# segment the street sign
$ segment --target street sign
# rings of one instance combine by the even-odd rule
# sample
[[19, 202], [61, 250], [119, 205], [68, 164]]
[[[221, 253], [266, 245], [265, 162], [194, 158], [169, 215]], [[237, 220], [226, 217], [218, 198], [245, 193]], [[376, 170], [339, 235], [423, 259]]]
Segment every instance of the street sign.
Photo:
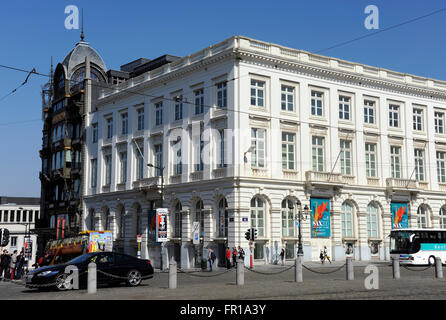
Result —
[[140, 243], [142, 242], [142, 236], [141, 235], [137, 235], [137, 242]]
[[196, 244], [194, 245], [200, 244], [200, 223], [198, 222], [193, 222], [193, 244]]
[[166, 208], [159, 208], [157, 209], [156, 210], [156, 218], [157, 216], [156, 223], [156, 236], [157, 242], [164, 242], [168, 241], [167, 234], [167, 225], [168, 209]]

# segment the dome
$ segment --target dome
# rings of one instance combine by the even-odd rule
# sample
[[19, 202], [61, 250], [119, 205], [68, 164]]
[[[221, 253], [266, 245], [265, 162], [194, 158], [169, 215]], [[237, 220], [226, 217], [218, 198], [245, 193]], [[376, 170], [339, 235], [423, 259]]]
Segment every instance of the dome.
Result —
[[78, 66], [84, 63], [87, 56], [90, 58], [90, 62], [100, 68], [100, 70], [104, 73], [107, 71], [106, 66], [100, 55], [92, 48], [91, 48], [87, 42], [82, 40], [77, 43], [74, 49], [70, 51], [70, 52], [65, 58], [61, 64], [66, 67], [67, 76], [66, 74], [67, 79], [71, 79], [72, 75], [76, 68]]

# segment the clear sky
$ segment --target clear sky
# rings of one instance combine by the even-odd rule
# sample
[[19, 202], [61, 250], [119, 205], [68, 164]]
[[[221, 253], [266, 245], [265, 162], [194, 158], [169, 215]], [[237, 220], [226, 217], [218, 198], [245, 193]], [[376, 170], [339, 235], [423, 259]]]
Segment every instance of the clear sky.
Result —
[[[287, 0], [266, 1], [260, 0], [230, 0], [222, 1], [206, 0], [172, 1], [132, 0], [122, 1], [40, 0], [2, 1], [0, 8], [0, 65], [6, 65], [28, 70], [35, 68], [38, 72], [49, 74], [50, 60], [54, 56], [55, 65], [60, 62], [79, 40], [80, 30], [66, 30], [64, 24], [67, 15], [64, 11], [67, 5], [75, 5], [84, 9], [85, 23], [85, 40], [99, 52], [109, 69], [119, 69], [120, 65], [141, 57], [154, 58], [166, 53], [179, 56], [188, 55], [234, 35], [242, 35], [295, 48], [314, 52], [345, 41], [374, 32], [364, 27], [365, 9], [368, 5], [376, 5], [379, 10], [379, 27], [382, 29], [446, 7], [445, 0], [416, 1], [412, 0], [323, 0], [315, 1]], [[47, 79], [32, 74], [27, 84], [0, 102], [0, 195], [11, 196], [40, 196], [39, 172], [41, 168], [39, 153], [42, 133], [41, 108], [41, 87]], [[446, 80], [446, 11], [429, 17], [322, 53], [329, 56], [412, 74]], [[0, 99], [22, 83], [26, 77], [25, 73], [0, 68]]]

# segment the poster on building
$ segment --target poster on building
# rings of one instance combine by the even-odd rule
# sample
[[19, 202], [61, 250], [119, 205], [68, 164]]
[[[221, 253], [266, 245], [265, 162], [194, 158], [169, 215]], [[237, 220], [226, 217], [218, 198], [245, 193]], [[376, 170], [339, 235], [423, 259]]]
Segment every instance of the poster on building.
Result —
[[167, 223], [168, 209], [166, 208], [159, 208], [157, 209], [156, 210], [156, 218], [157, 216], [156, 223], [156, 238], [157, 242], [164, 242], [168, 241], [167, 234]]
[[103, 232], [91, 232], [89, 236], [89, 251], [87, 252], [112, 252], [113, 250], [113, 240], [112, 233], [110, 232], [105, 231]]
[[156, 210], [152, 210], [148, 212], [148, 225], [149, 223], [148, 230], [148, 241], [149, 241], [153, 244], [157, 244], [156, 234], [157, 218], [157, 214]]
[[311, 235], [313, 238], [324, 237], [331, 237], [330, 216], [330, 199], [319, 199], [311, 198]]
[[398, 229], [407, 228], [409, 227], [408, 222], [408, 203], [396, 203], [392, 202], [391, 205], [391, 213], [392, 225], [392, 229]]
[[193, 221], [193, 244], [195, 245], [200, 244], [200, 223], [195, 221], [194, 223]]

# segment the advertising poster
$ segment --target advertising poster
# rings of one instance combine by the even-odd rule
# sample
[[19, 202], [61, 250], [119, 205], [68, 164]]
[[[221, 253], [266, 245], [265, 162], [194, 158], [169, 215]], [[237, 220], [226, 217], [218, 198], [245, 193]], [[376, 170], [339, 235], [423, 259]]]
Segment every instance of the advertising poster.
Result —
[[330, 199], [319, 199], [311, 198], [311, 234], [313, 238], [324, 237], [331, 237], [330, 218]]
[[158, 208], [160, 209], [156, 209], [156, 214], [157, 218], [156, 223], [156, 238], [157, 242], [164, 242], [168, 241], [167, 234], [167, 221], [168, 209], [166, 208]]
[[157, 226], [157, 214], [156, 210], [153, 210], [148, 212], [148, 220], [149, 224], [148, 231], [148, 241], [149, 241], [153, 244], [157, 244], [156, 234]]
[[193, 244], [200, 244], [200, 223], [198, 222], [193, 222]]
[[409, 227], [408, 222], [408, 203], [393, 203], [392, 201], [391, 206], [391, 213], [392, 225], [392, 229], [400, 229], [407, 228]]
[[112, 233], [110, 232], [91, 232], [90, 234], [89, 245], [89, 252], [112, 252], [113, 250], [113, 242]]

